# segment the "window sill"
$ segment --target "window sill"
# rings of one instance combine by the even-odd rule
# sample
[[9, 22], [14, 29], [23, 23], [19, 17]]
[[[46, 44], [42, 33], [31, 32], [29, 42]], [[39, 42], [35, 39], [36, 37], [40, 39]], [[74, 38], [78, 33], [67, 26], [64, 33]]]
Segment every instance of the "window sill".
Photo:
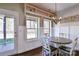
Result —
[[28, 42], [38, 41], [38, 39], [36, 38], [32, 38], [34, 39], [26, 39], [27, 43]]

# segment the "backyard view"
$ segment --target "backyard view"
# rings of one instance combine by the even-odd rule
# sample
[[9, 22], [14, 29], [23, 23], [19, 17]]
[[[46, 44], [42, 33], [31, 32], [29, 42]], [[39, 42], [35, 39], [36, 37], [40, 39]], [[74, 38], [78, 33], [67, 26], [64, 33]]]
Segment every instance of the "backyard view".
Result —
[[[3, 49], [4, 51], [3, 45], [4, 46], [7, 47], [5, 46], [9, 47], [13, 47], [14, 43], [14, 18], [4, 17], [2, 14], [0, 17], [0, 50], [2, 50]], [[5, 49], [7, 49], [6, 47]]]

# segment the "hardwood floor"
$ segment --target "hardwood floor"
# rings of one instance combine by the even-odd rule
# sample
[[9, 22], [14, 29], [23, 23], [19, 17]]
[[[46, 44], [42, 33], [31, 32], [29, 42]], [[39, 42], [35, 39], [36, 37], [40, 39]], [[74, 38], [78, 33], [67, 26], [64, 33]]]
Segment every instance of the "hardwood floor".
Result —
[[[13, 56], [42, 56], [42, 47], [40, 47], [29, 51], [18, 54], [12, 55]], [[76, 51], [76, 56], [79, 56], [79, 51]]]
[[12, 55], [15, 56], [42, 56], [41, 51], [42, 51], [42, 47], [40, 47], [29, 51], [18, 54]]

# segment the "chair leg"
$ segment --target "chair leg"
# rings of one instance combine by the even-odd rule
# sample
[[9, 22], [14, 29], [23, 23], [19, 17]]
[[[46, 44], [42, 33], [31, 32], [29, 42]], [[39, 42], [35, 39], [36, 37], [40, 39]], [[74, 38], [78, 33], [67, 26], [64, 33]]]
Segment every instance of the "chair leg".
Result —
[[57, 50], [54, 52], [55, 54], [56, 57], [58, 52]]
[[75, 50], [72, 54], [72, 56], [75, 56], [76, 52], [75, 54]]
[[56, 57], [58, 52], [56, 49]]

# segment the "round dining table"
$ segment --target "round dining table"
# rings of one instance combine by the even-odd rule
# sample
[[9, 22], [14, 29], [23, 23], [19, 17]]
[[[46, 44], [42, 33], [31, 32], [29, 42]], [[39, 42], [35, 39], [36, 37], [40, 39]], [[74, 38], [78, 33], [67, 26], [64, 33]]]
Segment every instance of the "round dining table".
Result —
[[60, 46], [72, 43], [72, 40], [68, 39], [69, 38], [57, 37], [51, 37], [51, 42], [56, 44], [56, 48], [58, 49], [58, 54], [59, 52], [58, 56], [59, 54], [60, 56], [59, 49]]
[[51, 40], [51, 42], [58, 44], [68, 44], [72, 43], [72, 40], [68, 39], [69, 38], [57, 37], [52, 37]]

